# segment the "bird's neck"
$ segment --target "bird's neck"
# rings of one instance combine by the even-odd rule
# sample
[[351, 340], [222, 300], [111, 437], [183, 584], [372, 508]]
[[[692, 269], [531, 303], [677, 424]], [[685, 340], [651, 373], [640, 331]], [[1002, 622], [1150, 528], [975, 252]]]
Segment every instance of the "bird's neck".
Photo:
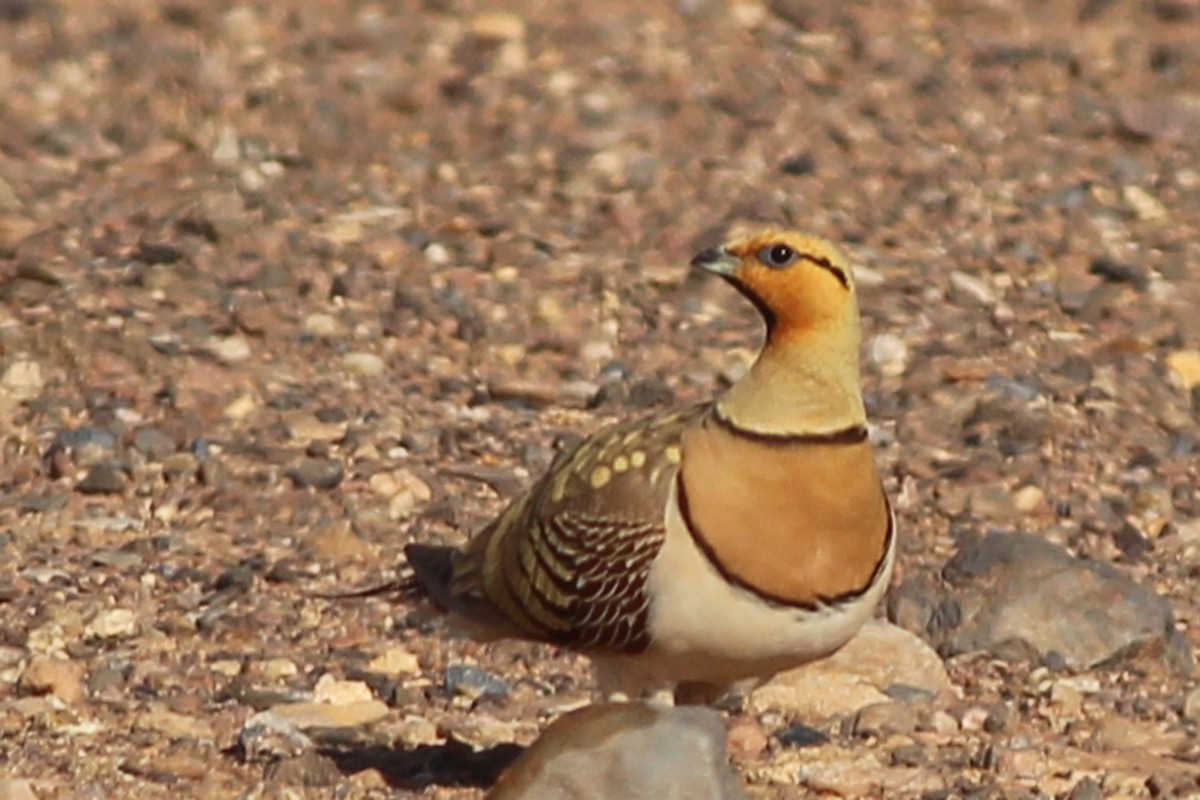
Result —
[[823, 329], [794, 331], [785, 329], [772, 330], [758, 359], [743, 377], [734, 384], [718, 402], [718, 410], [724, 418], [738, 428], [773, 436], [830, 434], [865, 425], [866, 420], [860, 385], [859, 347], [861, 335], [856, 321], [843, 320], [841, 324]]

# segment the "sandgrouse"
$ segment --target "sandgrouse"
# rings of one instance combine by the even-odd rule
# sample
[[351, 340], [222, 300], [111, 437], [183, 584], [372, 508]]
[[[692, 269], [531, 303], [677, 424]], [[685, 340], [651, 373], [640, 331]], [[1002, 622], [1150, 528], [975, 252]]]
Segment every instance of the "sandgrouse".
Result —
[[605, 428], [584, 440], [460, 549], [414, 544], [406, 548], [414, 588], [488, 638], [519, 637], [553, 642], [593, 656], [600, 691], [608, 699], [650, 698], [663, 702], [710, 702], [735, 681], [758, 678], [826, 656], [845, 644], [871, 614], [890, 578], [894, 554], [894, 520], [874, 464], [860, 388], [860, 326], [852, 268], [837, 248], [822, 239], [790, 231], [766, 230], [696, 254], [691, 265], [725, 278], [759, 310], [766, 324], [766, 341], [754, 365], [717, 400]]

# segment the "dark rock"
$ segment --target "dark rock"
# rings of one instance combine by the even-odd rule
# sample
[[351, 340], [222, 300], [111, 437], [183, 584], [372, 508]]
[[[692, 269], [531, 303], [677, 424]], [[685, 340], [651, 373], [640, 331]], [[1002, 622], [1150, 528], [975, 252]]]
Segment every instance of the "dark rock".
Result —
[[1145, 270], [1134, 265], [1115, 261], [1106, 257], [1098, 257], [1093, 260], [1089, 268], [1090, 272], [1112, 283], [1126, 283], [1143, 290], [1149, 283], [1149, 277]]
[[445, 687], [448, 691], [473, 698], [485, 697], [504, 698], [510, 693], [510, 687], [506, 682], [499, 678], [474, 665], [456, 664], [447, 667], [445, 675]]
[[1011, 659], [1044, 660], [1053, 653], [1069, 669], [1086, 669], [1131, 653], [1159, 648], [1171, 666], [1189, 671], [1190, 651], [1181, 657], [1169, 603], [1108, 564], [1075, 557], [1062, 548], [1033, 535], [1000, 533], [966, 538], [942, 572], [948, 585], [941, 607], [955, 607], [955, 614], [931, 616], [925, 630], [945, 656], [980, 650]]
[[56, 493], [48, 493], [37, 495], [31, 495], [21, 498], [19, 507], [23, 513], [49, 513], [61, 510], [67, 503], [69, 499], [66, 494]]
[[79, 492], [86, 494], [120, 494], [125, 490], [126, 482], [126, 477], [122, 466], [119, 462], [105, 461], [93, 465], [85, 476], [76, 487]]
[[799, 748], [822, 745], [829, 742], [829, 737], [824, 733], [802, 723], [797, 723], [775, 734], [776, 738], [782, 743], [788, 746]]
[[44, 455], [44, 460], [52, 477], [60, 477], [70, 471], [70, 465], [89, 466], [113, 458], [116, 454], [118, 442], [116, 434], [104, 428], [96, 426], [86, 426], [75, 429], [61, 431], [56, 436]]
[[132, 256], [137, 259], [147, 264], [171, 264], [179, 261], [184, 257], [184, 253], [174, 245], [142, 242]]
[[263, 711], [248, 718], [241, 729], [238, 740], [247, 763], [270, 762], [280, 759], [296, 758], [313, 751], [313, 742], [306, 734], [290, 721], [268, 711]]
[[134, 449], [151, 461], [161, 461], [176, 451], [176, 443], [174, 438], [153, 427], [141, 427], [134, 433], [132, 445]]
[[294, 583], [300, 580], [306, 576], [291, 559], [282, 559], [274, 563], [264, 575], [265, 580], [271, 583]]
[[661, 708], [642, 704], [602, 704], [575, 711], [557, 720], [502, 775], [488, 796], [489, 800], [624, 800], [637, 798], [686, 798], [690, 800], [744, 800], [747, 796], [728, 765], [726, 754], [726, 734], [720, 716], [710, 709], [698, 707]]
[[107, 429], [95, 426], [84, 426], [79, 428], [61, 431], [54, 439], [54, 443], [68, 449], [78, 449], [83, 447], [92, 446], [110, 451], [115, 450], [118, 442], [116, 435]]
[[893, 765], [914, 767], [922, 764], [926, 761], [927, 757], [925, 749], [921, 745], [915, 744], [907, 744], [896, 747], [891, 753], [891, 761]]
[[1067, 796], [1067, 800], [1103, 800], [1105, 795], [1101, 787], [1095, 780], [1090, 777], [1083, 777], [1071, 790]]
[[1012, 714], [1008, 705], [999, 704], [990, 709], [983, 723], [983, 730], [988, 733], [996, 734], [1003, 733], [1009, 726], [1010, 719]]
[[128, 664], [110, 665], [93, 670], [89, 675], [87, 681], [89, 695], [98, 695], [107, 690], [123, 690], [127, 679], [132, 670], [132, 665]]
[[306, 458], [296, 466], [288, 470], [287, 475], [298, 488], [313, 488], [325, 490], [336, 488], [341, 482], [344, 476], [344, 469], [341, 461], [334, 459]]
[[806, 151], [786, 158], [781, 165], [781, 169], [785, 174], [798, 176], [812, 174], [815, 170], [816, 164], [815, 159], [811, 152]]
[[213, 582], [213, 589], [219, 592], [242, 593], [248, 591], [253, 585], [256, 572], [252, 565], [244, 564], [239, 565], [227, 570], [219, 575]]
[[1114, 532], [1113, 537], [1114, 542], [1124, 555], [1132, 560], [1139, 559], [1154, 549], [1154, 543], [1133, 525], [1126, 522]]
[[675, 397], [673, 392], [667, 384], [660, 379], [651, 377], [639, 380], [632, 384], [629, 389], [629, 404], [635, 408], [653, 408], [670, 405], [675, 402]]
[[271, 762], [266, 772], [267, 779], [273, 783], [314, 788], [335, 786], [342, 777], [337, 765], [332, 759], [313, 750], [308, 750], [296, 756]]

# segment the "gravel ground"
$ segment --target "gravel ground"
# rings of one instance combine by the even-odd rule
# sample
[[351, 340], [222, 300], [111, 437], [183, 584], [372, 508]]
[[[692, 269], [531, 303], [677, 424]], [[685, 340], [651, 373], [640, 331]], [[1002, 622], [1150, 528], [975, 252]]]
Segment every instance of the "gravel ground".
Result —
[[[575, 438], [609, 420], [710, 396], [743, 370], [760, 337], [753, 310], [721, 284], [687, 275], [687, 258], [736, 227], [760, 221], [801, 227], [843, 243], [861, 265], [867, 400], [903, 536], [896, 584], [935, 577], [963, 538], [996, 530], [1027, 532], [1104, 563], [1168, 601], [1179, 651], [1200, 643], [1200, 92], [1200, 4], [1192, 0], [1005, 0], [902, 3], [680, 0], [675, 3], [433, 0], [227, 3], [196, 0], [0, 0], [0, 779], [0, 797], [480, 797], [499, 769], [553, 717], [589, 698], [586, 661], [545, 647], [448, 639], [429, 612], [376, 599], [334, 602], [316, 594], [386, 580], [408, 540], [461, 540]], [[805, 721], [825, 737], [779, 736], [800, 720], [731, 705], [734, 758], [753, 797], [1033, 798], [1198, 797], [1200, 696], [1185, 659], [1130, 652], [1096, 667], [970, 651], [945, 658], [953, 690], [913, 706], [910, 722], [864, 726], [847, 717]], [[320, 746], [286, 755], [239, 734], [255, 712], [313, 698], [344, 716], [312, 727]]]

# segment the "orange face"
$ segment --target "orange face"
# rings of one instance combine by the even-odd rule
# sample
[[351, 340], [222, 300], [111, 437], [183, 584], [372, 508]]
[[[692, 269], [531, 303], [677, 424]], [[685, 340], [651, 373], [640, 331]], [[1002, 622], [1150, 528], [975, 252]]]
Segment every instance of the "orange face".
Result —
[[692, 260], [692, 265], [720, 275], [728, 280], [759, 309], [767, 323], [769, 335], [775, 341], [845, 322], [854, 309], [854, 285], [849, 263], [836, 247], [822, 239], [795, 232], [768, 229], [730, 242], [724, 246], [703, 251]]

